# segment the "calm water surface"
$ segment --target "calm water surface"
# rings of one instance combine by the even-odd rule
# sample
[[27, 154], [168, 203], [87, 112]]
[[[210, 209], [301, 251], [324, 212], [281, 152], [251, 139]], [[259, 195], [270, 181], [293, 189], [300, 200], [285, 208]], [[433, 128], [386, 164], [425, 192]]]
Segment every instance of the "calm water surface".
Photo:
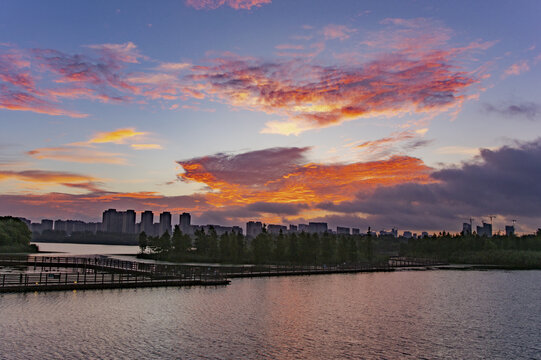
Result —
[[118, 254], [136, 254], [140, 251], [138, 246], [122, 245], [113, 245], [91, 244], [58, 243], [49, 243], [37, 242], [31, 244], [36, 244], [39, 248], [40, 251], [44, 251], [48, 253], [39, 253], [34, 255], [50, 256], [55, 255], [69, 256], [80, 255], [88, 255], [101, 254], [105, 255]]
[[212, 359], [357, 359], [361, 358], [498, 359], [541, 359], [541, 271], [401, 271], [386, 273], [246, 279], [234, 279], [231, 285], [222, 287], [167, 288], [13, 294], [0, 294], [0, 359], [53, 358], [75, 359], [84, 358], [123, 359], [147, 358]]

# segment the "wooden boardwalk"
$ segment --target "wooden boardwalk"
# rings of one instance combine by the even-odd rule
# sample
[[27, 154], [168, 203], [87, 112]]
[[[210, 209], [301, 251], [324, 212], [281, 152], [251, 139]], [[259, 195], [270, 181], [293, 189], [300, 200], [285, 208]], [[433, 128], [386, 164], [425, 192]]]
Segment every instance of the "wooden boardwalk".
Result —
[[221, 278], [207, 278], [203, 277], [199, 278], [172, 278], [168, 277], [160, 279], [136, 275], [126, 274], [104, 273], [53, 273], [49, 272], [45, 273], [12, 274], [3, 274], [0, 278], [0, 292], [17, 292], [40, 291], [69, 290], [98, 289], [127, 288], [157, 287], [170, 286], [220, 285], [227, 285], [231, 281]]
[[[392, 271], [401, 267], [423, 267], [444, 264], [434, 260], [391, 257], [388, 262], [378, 264], [362, 263], [312, 266], [308, 265], [239, 265], [223, 266], [172, 264], [164, 264], [122, 260], [103, 256], [72, 257], [44, 256], [0, 256], [0, 266], [19, 267], [27, 267], [30, 272], [24, 273], [12, 273], [0, 275], [0, 292], [92, 289], [131, 288], [165, 286], [220, 285], [230, 284], [229, 278], [307, 275]], [[71, 272], [61, 272], [60, 269], [71, 269]]]

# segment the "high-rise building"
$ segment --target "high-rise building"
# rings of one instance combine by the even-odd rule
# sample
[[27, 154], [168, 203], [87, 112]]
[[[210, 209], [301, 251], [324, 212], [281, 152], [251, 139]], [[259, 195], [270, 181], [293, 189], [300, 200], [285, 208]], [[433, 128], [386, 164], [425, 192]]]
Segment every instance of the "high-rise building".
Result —
[[193, 229], [191, 225], [191, 217], [190, 213], [182, 213], [179, 217], [179, 227], [182, 232], [186, 234], [193, 234]]
[[123, 223], [122, 214], [116, 211], [116, 209], [109, 209], [103, 212], [102, 221], [102, 231], [118, 233], [122, 232]]
[[308, 227], [308, 232], [313, 233], [322, 233], [327, 232], [328, 228], [327, 223], [323, 222], [309, 222]]
[[506, 225], [505, 228], [506, 236], [510, 237], [515, 235], [515, 229], [514, 225]]
[[53, 230], [53, 224], [54, 224], [53, 220], [46, 219], [42, 219], [41, 222], [41, 231], [52, 230]]
[[160, 215], [159, 232], [159, 236], [163, 235], [167, 231], [171, 236], [172, 232], [172, 220], [171, 213], [169, 212], [162, 212]]
[[336, 232], [337, 234], [348, 235], [350, 234], [350, 228], [348, 227], [342, 227], [338, 226]]
[[298, 227], [296, 225], [290, 224], [289, 227], [289, 232], [292, 233], [296, 233], [298, 231]]
[[470, 235], [472, 234], [472, 230], [471, 225], [470, 223], [463, 223], [463, 227], [462, 232], [463, 235]]
[[278, 225], [270, 224], [267, 227], [267, 232], [271, 234], [276, 234], [276, 235], [280, 233], [280, 230], [284, 235], [287, 231], [287, 227], [282, 225]]
[[134, 210], [128, 210], [126, 211], [121, 213], [122, 215], [122, 232], [124, 233], [128, 233], [132, 234], [135, 233], [135, 223], [136, 215]]
[[263, 223], [259, 222], [250, 221], [246, 223], [246, 236], [249, 237], [254, 238], [262, 232], [262, 224]]
[[352, 231], [352, 235], [359, 235], [360, 233], [360, 229], [358, 228], [353, 228], [351, 229]]
[[140, 232], [144, 232], [148, 235], [154, 235], [153, 218], [153, 213], [154, 212], [146, 210], [148, 211], [144, 211], [141, 215], [141, 221]]
[[477, 226], [477, 234], [482, 237], [484, 236], [487, 237], [492, 237], [492, 224], [487, 224], [489, 223], [482, 222], [483, 227]]

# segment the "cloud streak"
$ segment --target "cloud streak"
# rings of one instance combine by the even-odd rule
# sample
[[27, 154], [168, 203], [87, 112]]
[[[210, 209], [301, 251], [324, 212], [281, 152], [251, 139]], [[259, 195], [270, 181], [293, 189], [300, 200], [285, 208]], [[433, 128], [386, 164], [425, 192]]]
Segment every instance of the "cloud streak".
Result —
[[28, 151], [27, 154], [37, 159], [46, 159], [69, 162], [83, 163], [87, 163], [91, 164], [95, 163], [108, 164], [123, 165], [128, 163], [121, 153], [112, 153], [86, 148], [88, 147], [74, 146], [60, 146], [58, 147], [51, 147], [39, 148]]
[[491, 104], [484, 104], [484, 110], [490, 113], [494, 113], [506, 116], [511, 117], [521, 116], [533, 120], [541, 113], [541, 107], [538, 103], [530, 102], [523, 102], [525, 103], [513, 104], [501, 107], [496, 106]]
[[228, 6], [236, 10], [249, 10], [254, 7], [260, 7], [266, 4], [270, 4], [272, 0], [186, 0], [185, 3], [187, 6], [192, 7], [198, 10], [213, 10], [223, 6]]

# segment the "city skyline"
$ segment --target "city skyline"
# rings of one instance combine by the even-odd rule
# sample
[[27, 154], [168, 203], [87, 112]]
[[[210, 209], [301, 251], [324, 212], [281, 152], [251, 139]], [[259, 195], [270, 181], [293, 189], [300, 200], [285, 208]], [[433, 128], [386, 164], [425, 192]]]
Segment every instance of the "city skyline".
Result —
[[175, 214], [189, 212], [198, 223], [236, 225], [256, 219], [271, 224], [325, 222], [334, 227], [460, 231], [460, 225], [472, 217], [480, 224], [493, 216], [502, 229], [516, 220], [519, 233], [534, 232], [541, 224], [541, 135], [541, 100], [537, 94], [541, 74], [541, 45], [538, 40], [540, 3], [530, 1], [473, 3], [469, 2], [437, 3], [427, 1], [361, 2], [250, 0], [213, 1], [190, 0], [149, 3], [115, 2], [95, 3], [5, 1], [0, 8], [0, 105], [0, 214], [32, 219], [59, 218], [98, 222], [103, 211], [112, 208]]
[[[254, 238], [264, 230], [272, 234], [297, 232], [320, 233], [329, 232], [337, 234], [356, 235], [365, 235], [369, 233], [383, 235], [401, 236], [407, 238], [422, 236], [428, 236], [429, 232], [424, 229], [401, 229], [403, 234], [399, 234], [399, 230], [396, 226], [389, 229], [377, 229], [369, 227], [365, 233], [361, 228], [336, 225], [335, 230], [325, 222], [313, 222], [293, 224], [276, 224], [266, 223], [253, 219], [246, 222], [244, 229], [240, 225], [226, 226], [219, 224], [191, 224], [191, 213], [172, 214], [166, 210], [159, 214], [159, 222], [154, 222], [154, 215], [152, 211], [146, 210], [140, 213], [138, 222], [137, 213], [133, 210], [118, 211], [114, 208], [103, 211], [102, 222], [86, 222], [76, 219], [42, 219], [37, 223], [25, 218], [19, 218], [27, 224], [32, 232], [40, 233], [45, 230], [64, 231], [69, 235], [74, 232], [90, 232], [95, 233], [99, 231], [113, 233], [136, 234], [143, 232], [152, 236], [160, 236], [167, 232], [170, 236], [177, 225], [183, 233], [194, 235], [195, 230], [200, 229], [207, 231], [212, 227], [220, 235], [227, 232], [233, 232], [242, 234], [248, 237]], [[487, 236], [499, 235], [504, 234], [508, 236], [517, 234], [514, 219], [511, 225], [506, 224], [503, 229], [499, 227], [497, 231], [493, 231], [493, 216], [489, 222], [481, 221], [474, 230], [474, 219], [470, 218], [468, 222], [462, 223], [462, 229], [448, 231], [444, 229], [443, 232], [455, 234]]]

